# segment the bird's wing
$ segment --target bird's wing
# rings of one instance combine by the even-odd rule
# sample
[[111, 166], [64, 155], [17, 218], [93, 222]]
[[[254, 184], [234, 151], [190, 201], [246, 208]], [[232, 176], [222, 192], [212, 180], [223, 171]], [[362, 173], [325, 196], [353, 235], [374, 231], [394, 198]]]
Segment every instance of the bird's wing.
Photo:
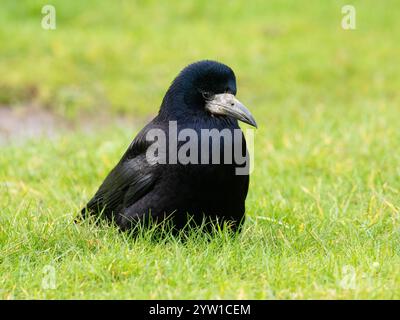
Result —
[[148, 145], [144, 138], [146, 133], [142, 130], [129, 147], [120, 161], [112, 171], [108, 175], [94, 196], [82, 211], [84, 217], [88, 214], [97, 214], [102, 213], [109, 218], [114, 214], [118, 214], [125, 208], [129, 207], [147, 193], [153, 186], [157, 178], [156, 167], [148, 162], [145, 155]]

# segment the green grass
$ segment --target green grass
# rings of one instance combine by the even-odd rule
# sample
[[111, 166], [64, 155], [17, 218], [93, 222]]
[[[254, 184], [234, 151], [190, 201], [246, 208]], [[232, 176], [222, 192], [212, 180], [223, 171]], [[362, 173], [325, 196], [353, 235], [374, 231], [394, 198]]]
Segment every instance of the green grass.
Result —
[[[132, 239], [111, 227], [72, 224], [73, 217], [117, 161], [139, 128], [108, 127], [91, 134], [81, 132], [63, 133], [52, 140], [40, 139], [0, 147], [0, 298], [253, 298], [257, 299], [318, 298], [400, 298], [400, 156], [399, 105], [400, 67], [398, 62], [400, 27], [398, 1], [353, 1], [357, 11], [357, 31], [344, 31], [340, 27], [342, 1], [312, 1], [230, 2], [222, 7], [214, 2], [190, 4], [147, 2], [114, 2], [102, 7], [94, 1], [82, 3], [54, 1], [58, 16], [56, 31], [45, 31], [40, 28], [41, 1], [18, 2], [2, 1], [1, 16], [0, 104], [16, 105], [33, 102], [70, 118], [99, 112], [143, 116], [155, 114], [168, 84], [185, 64], [201, 58], [214, 58], [231, 65], [238, 76], [239, 97], [254, 113], [260, 128], [255, 135], [255, 163], [247, 204], [247, 219], [243, 233], [235, 240], [221, 233], [210, 240], [205, 236], [193, 234], [185, 243], [172, 237], [156, 243], [147, 236]], [[54, 267], [57, 289], [43, 289], [42, 282], [48, 266]]]

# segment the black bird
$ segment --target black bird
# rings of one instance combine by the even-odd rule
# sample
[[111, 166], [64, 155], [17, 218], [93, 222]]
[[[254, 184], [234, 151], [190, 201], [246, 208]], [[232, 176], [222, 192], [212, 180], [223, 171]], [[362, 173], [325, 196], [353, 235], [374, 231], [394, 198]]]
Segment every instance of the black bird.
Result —
[[[158, 115], [140, 131], [118, 163], [106, 178], [94, 196], [82, 210], [83, 217], [90, 215], [99, 215], [113, 221], [123, 230], [129, 230], [140, 222], [149, 220], [161, 222], [170, 217], [176, 231], [182, 229], [191, 221], [198, 225], [208, 221], [215, 223], [228, 222], [235, 231], [244, 220], [245, 204], [249, 182], [248, 174], [237, 175], [236, 169], [241, 167], [246, 170], [246, 166], [233, 157], [232, 162], [224, 161], [224, 154], [234, 153], [235, 144], [239, 143], [241, 153], [248, 164], [248, 154], [245, 140], [241, 131], [239, 142], [220, 137], [220, 144], [212, 145], [212, 138], [202, 138], [201, 133], [204, 129], [218, 129], [213, 132], [229, 132], [234, 138], [234, 131], [240, 130], [237, 119], [256, 127], [256, 123], [250, 112], [235, 97], [237, 91], [235, 74], [230, 67], [215, 61], [206, 60], [193, 63], [184, 68], [171, 84], [163, 99]], [[152, 131], [165, 133], [168, 142], [171, 136], [170, 129], [175, 122], [178, 134], [185, 129], [190, 129], [198, 134], [198, 141], [192, 141], [194, 147], [199, 146], [198, 155], [191, 155], [195, 161], [188, 163], [172, 163], [170, 151], [174, 148], [168, 143], [165, 150], [160, 148], [154, 155], [160, 157], [165, 154], [166, 163], [161, 163], [148, 155], [149, 148], [157, 139], [149, 140], [149, 135]], [[216, 153], [220, 154], [221, 164], [211, 164], [211, 158]], [[178, 150], [186, 141], [177, 141]], [[202, 162], [202, 158], [209, 161]], [[203, 151], [202, 146], [207, 146]]]

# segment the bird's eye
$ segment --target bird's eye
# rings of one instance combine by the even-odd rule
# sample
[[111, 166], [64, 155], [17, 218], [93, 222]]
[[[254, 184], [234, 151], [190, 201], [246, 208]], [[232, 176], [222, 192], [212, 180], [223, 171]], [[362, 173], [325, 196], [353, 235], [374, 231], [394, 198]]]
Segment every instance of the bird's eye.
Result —
[[212, 93], [210, 92], [204, 91], [203, 90], [202, 95], [205, 100], [210, 100], [212, 97]]

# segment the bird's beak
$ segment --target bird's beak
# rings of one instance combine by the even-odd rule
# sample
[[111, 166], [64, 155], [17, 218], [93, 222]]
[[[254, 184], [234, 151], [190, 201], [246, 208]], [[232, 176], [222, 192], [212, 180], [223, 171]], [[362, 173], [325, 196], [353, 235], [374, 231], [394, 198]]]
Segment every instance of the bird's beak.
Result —
[[248, 109], [232, 94], [226, 93], [221, 94], [217, 94], [211, 99], [206, 102], [206, 109], [211, 113], [217, 115], [225, 115], [233, 117], [236, 119], [246, 123], [257, 128], [257, 124], [254, 118]]

